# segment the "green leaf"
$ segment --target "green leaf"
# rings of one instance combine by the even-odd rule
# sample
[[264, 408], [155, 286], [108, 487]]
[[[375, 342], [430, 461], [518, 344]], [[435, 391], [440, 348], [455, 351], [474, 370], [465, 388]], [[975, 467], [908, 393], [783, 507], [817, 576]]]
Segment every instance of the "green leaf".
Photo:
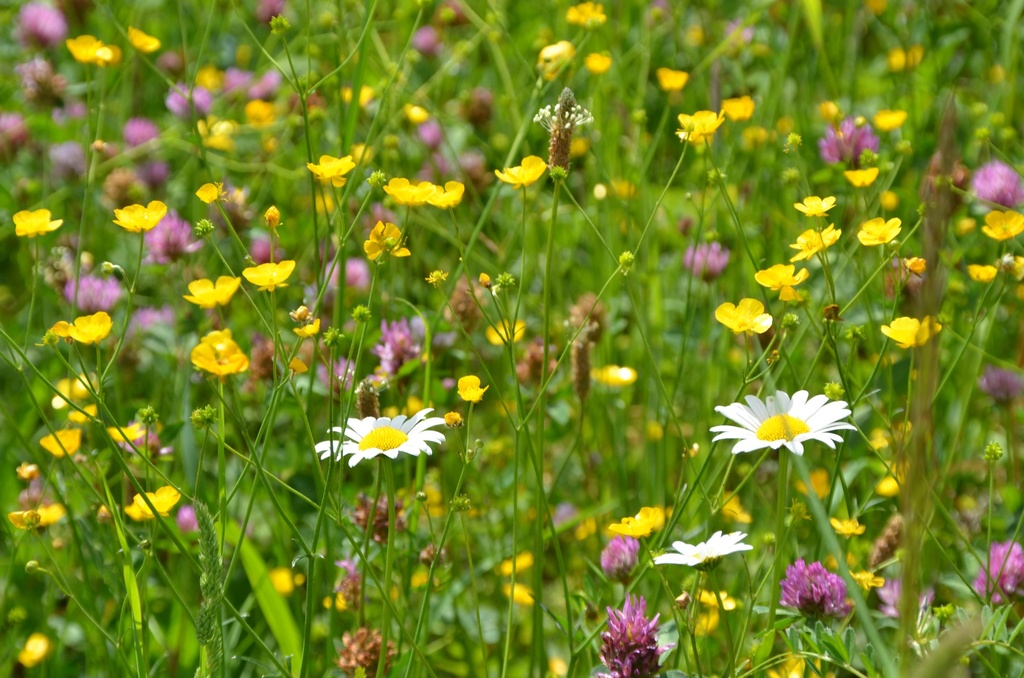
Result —
[[[283, 655], [292, 657], [291, 667], [293, 676], [300, 675], [303, 657], [301, 656], [302, 642], [298, 627], [285, 600], [274, 588], [269, 577], [268, 568], [253, 545], [248, 540], [243, 540], [238, 546], [243, 567], [265, 620]], [[229, 542], [238, 543], [239, 533], [237, 526], [231, 525], [227, 529], [226, 537]]]

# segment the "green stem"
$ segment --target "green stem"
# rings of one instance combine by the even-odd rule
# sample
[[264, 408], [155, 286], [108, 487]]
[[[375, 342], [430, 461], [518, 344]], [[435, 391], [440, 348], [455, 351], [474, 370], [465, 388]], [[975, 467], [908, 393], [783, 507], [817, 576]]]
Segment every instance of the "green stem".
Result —
[[[385, 480], [388, 503], [388, 529], [384, 579], [381, 593], [385, 597], [389, 597], [392, 583], [392, 572], [395, 554], [395, 525], [396, 521], [395, 498], [395, 485], [391, 460], [386, 458], [379, 458], [379, 469]], [[390, 618], [391, 608], [385, 604], [381, 624], [381, 632], [382, 636], [380, 657], [376, 671], [376, 676], [385, 676], [385, 666], [388, 659], [388, 643], [390, 632]], [[429, 579], [427, 585], [429, 590], [430, 583]]]
[[779, 448], [779, 455], [777, 483], [777, 494], [775, 541], [775, 554], [772, 572], [772, 584], [768, 626], [769, 632], [774, 634], [774, 625], [781, 592], [781, 573], [784, 560], [786, 502], [788, 489], [788, 474], [789, 450]]

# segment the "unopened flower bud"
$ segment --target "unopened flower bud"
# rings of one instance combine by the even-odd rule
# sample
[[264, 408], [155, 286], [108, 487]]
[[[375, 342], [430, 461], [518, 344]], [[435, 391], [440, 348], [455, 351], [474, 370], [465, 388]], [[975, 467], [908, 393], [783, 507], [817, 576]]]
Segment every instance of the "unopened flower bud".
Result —
[[463, 418], [460, 413], [452, 411], [445, 414], [444, 416], [445, 424], [450, 428], [460, 428], [463, 424]]
[[280, 223], [280, 212], [276, 206], [271, 206], [265, 211], [264, 218], [267, 226], [272, 229], [276, 229]]
[[1000, 443], [996, 442], [990, 442], [986, 447], [984, 451], [984, 459], [989, 462], [992, 463], [999, 460], [1003, 455], [1003, 449]]
[[845, 390], [841, 384], [833, 382], [829, 382], [824, 387], [824, 394], [831, 400], [842, 400], [845, 395]]
[[629, 251], [624, 251], [619, 258], [619, 270], [624, 276], [628, 274], [635, 261], [635, 257], [633, 253]]
[[372, 316], [370, 309], [364, 305], [358, 305], [353, 309], [352, 318], [358, 323], [367, 322]]

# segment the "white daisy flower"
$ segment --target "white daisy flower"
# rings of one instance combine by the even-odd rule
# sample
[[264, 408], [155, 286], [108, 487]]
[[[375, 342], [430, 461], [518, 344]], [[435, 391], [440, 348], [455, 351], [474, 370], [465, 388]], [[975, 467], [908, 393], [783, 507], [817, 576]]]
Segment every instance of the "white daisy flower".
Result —
[[[445, 440], [444, 434], [430, 429], [444, 424], [444, 418], [426, 416], [434, 410], [426, 408], [409, 417], [402, 415], [393, 418], [383, 417], [349, 418], [344, 431], [338, 427], [331, 428], [339, 438], [318, 443], [315, 448], [321, 459], [326, 459], [333, 454], [338, 461], [343, 456], [349, 456], [348, 465], [353, 467], [362, 460], [370, 459], [382, 454], [395, 460], [402, 451], [416, 457], [422, 453], [431, 454], [430, 443], [439, 444]], [[340, 438], [344, 432], [344, 440]]]
[[707, 541], [694, 545], [679, 541], [671, 545], [678, 553], [667, 553], [654, 558], [654, 564], [678, 564], [691, 566], [702, 571], [709, 570], [716, 566], [722, 557], [731, 553], [752, 550], [752, 545], [741, 543], [747, 535], [742, 532], [734, 532], [724, 535], [721, 531], [717, 531]]
[[779, 390], [772, 396], [767, 396], [764, 402], [751, 394], [745, 398], [747, 405], [739, 403], [715, 407], [716, 411], [740, 425], [723, 425], [712, 427], [709, 431], [719, 434], [712, 440], [738, 440], [732, 450], [733, 454], [746, 453], [765, 448], [778, 449], [785, 446], [795, 454], [803, 456], [803, 442], [810, 440], [819, 440], [835, 450], [835, 444], [842, 441], [842, 437], [834, 432], [840, 430], [855, 430], [855, 426], [842, 420], [852, 415], [845, 401], [830, 401], [826, 395], [818, 395], [808, 399], [808, 392], [802, 389], [791, 396]]

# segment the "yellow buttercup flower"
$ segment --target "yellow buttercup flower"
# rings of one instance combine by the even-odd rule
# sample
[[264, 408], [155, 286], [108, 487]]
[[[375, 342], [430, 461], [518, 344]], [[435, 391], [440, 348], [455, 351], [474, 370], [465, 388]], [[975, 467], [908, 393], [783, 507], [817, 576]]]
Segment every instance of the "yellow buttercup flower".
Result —
[[873, 588], [878, 588], [884, 586], [886, 580], [870, 571], [861, 571], [857, 572], [851, 572], [851, 577], [864, 591], [868, 591]]
[[223, 330], [209, 332], [191, 352], [190, 357], [192, 363], [196, 368], [217, 376], [222, 377], [247, 371], [249, 366], [249, 360], [232, 338], [231, 330]]
[[369, 237], [364, 243], [364, 251], [372, 262], [386, 253], [394, 257], [408, 257], [411, 253], [409, 249], [404, 246], [401, 240], [402, 236], [401, 231], [394, 224], [378, 221], [376, 225], [371, 232]]
[[485, 332], [486, 339], [493, 345], [500, 346], [507, 343], [511, 333], [513, 343], [516, 343], [522, 339], [525, 333], [526, 327], [526, 323], [522, 320], [518, 320], [513, 330], [507, 321], [503, 321], [499, 327], [489, 326]]
[[998, 241], [1004, 241], [1015, 237], [1024, 231], [1024, 215], [1014, 211], [1001, 211], [995, 210], [988, 213], [985, 217], [985, 224], [982, 228], [982, 232], [987, 236]]
[[434, 186], [434, 192], [426, 201], [431, 205], [443, 209], [448, 209], [453, 208], [460, 204], [462, 200], [465, 188], [463, 183], [456, 181], [450, 181], [445, 183], [444, 187]]
[[867, 527], [862, 525], [855, 519], [845, 519], [841, 520], [836, 518], [830, 518], [830, 524], [839, 536], [848, 537], [863, 535]]
[[249, 101], [245, 106], [244, 111], [247, 123], [253, 127], [259, 129], [267, 127], [274, 123], [276, 116], [276, 109], [273, 103], [257, 99]]
[[464, 401], [472, 403], [479, 403], [482, 399], [485, 392], [490, 386], [481, 387], [481, 380], [475, 376], [471, 375], [463, 377], [458, 380], [458, 391], [459, 395]]
[[838, 105], [833, 101], [827, 100], [821, 102], [818, 106], [819, 114], [824, 121], [830, 123], [835, 123], [841, 118], [841, 111]]
[[744, 96], [740, 97], [726, 99], [722, 101], [722, 107], [724, 115], [731, 121], [742, 121], [749, 120], [753, 115], [755, 108], [755, 103], [750, 96]]
[[571, 42], [563, 40], [551, 45], [545, 47], [539, 52], [537, 66], [543, 76], [547, 80], [553, 80], [558, 73], [575, 55], [576, 50]]
[[221, 199], [226, 196], [222, 183], [205, 183], [194, 193], [204, 203], [208, 204]]
[[688, 114], [679, 114], [678, 119], [681, 128], [676, 133], [680, 140], [693, 144], [700, 144], [713, 140], [714, 134], [724, 121], [724, 114], [706, 110]]
[[293, 328], [293, 332], [301, 338], [308, 338], [314, 336], [319, 332], [321, 325], [321, 320], [317, 318], [310, 323], [301, 327]]
[[91, 35], [83, 35], [75, 38], [66, 40], [66, 44], [74, 59], [81, 63], [102, 66], [115, 65], [121, 62], [122, 54], [121, 49], [114, 45], [107, 45]]
[[[368, 105], [373, 99], [375, 95], [374, 90], [370, 87], [365, 85], [361, 85], [358, 100], [358, 105], [362, 108]], [[351, 103], [353, 99], [353, 89], [349, 86], [344, 86], [341, 91], [342, 100], [347, 104]]]
[[859, 241], [866, 246], [876, 246], [886, 244], [893, 240], [901, 231], [901, 227], [902, 221], [898, 218], [893, 218], [888, 220], [878, 217], [863, 223], [860, 228], [857, 235]]
[[277, 593], [283, 596], [288, 596], [294, 591], [295, 585], [294, 575], [289, 567], [277, 567], [270, 570], [268, 573], [269, 578], [273, 587]]
[[602, 4], [591, 2], [584, 2], [569, 8], [565, 17], [568, 24], [589, 28], [594, 28], [603, 25], [607, 20]]
[[720, 591], [717, 595], [713, 590], [701, 589], [698, 599], [701, 604], [710, 607], [719, 607], [717, 598], [721, 597], [722, 603], [721, 608], [726, 611], [731, 611], [737, 609], [737, 600], [729, 596], [727, 591]]
[[722, 515], [736, 522], [747, 524], [752, 523], [753, 517], [743, 508], [738, 494], [733, 493], [729, 500], [721, 507], [720, 511]]
[[622, 387], [634, 384], [638, 377], [636, 370], [627, 366], [607, 365], [600, 368], [595, 368], [591, 370], [591, 376], [596, 382], [606, 386], [615, 387]]
[[616, 534], [637, 538], [649, 536], [652, 532], [662, 528], [665, 522], [665, 509], [654, 507], [643, 507], [635, 517], [625, 517], [618, 523], [609, 525], [608, 530]]
[[925, 259], [918, 257], [910, 257], [903, 259], [902, 263], [907, 270], [917, 275], [921, 275], [926, 271], [927, 263]]
[[844, 176], [854, 187], [861, 188], [869, 186], [874, 183], [879, 174], [879, 168], [873, 167], [864, 169], [844, 171]]
[[288, 286], [286, 281], [294, 270], [296, 263], [292, 260], [286, 260], [276, 263], [265, 263], [255, 267], [250, 267], [243, 269], [242, 274], [248, 282], [258, 286], [258, 291], [272, 291], [276, 288]]
[[[165, 486], [158, 489], [155, 493], [148, 492], [144, 493], [149, 499], [157, 513], [161, 516], [166, 517], [171, 509], [181, 498], [181, 493], [171, 486]], [[145, 521], [154, 519], [155, 515], [141, 494], [136, 494], [131, 505], [125, 506], [125, 513], [135, 521]]]
[[886, 132], [898, 129], [904, 124], [908, 116], [907, 112], [902, 110], [879, 110], [872, 119], [875, 126], [879, 131]]
[[[810, 473], [811, 483], [813, 490], [819, 499], [824, 499], [829, 493], [831, 484], [829, 472], [825, 469], [818, 468], [814, 470]], [[807, 486], [799, 479], [795, 484], [796, 489], [803, 494], [808, 494]]]
[[128, 443], [139, 439], [146, 435], [146, 427], [142, 424], [138, 423], [134, 423], [130, 425], [107, 427], [107, 433], [115, 443]]
[[502, 561], [498, 567], [498, 571], [501, 576], [510, 577], [513, 573], [513, 568], [516, 573], [521, 573], [534, 565], [534, 558], [532, 552], [528, 551], [523, 551], [514, 557]]
[[34, 632], [29, 637], [20, 651], [18, 655], [18, 662], [26, 668], [31, 668], [37, 665], [43, 661], [49, 653], [51, 649], [51, 642], [47, 636], [38, 632]]
[[895, 318], [890, 325], [883, 325], [880, 330], [884, 335], [896, 342], [899, 347], [904, 349], [923, 346], [928, 342], [930, 338], [941, 331], [942, 325], [934, 321], [931, 316], [926, 316], [923, 320], [907, 317]]
[[762, 334], [771, 328], [774, 318], [769, 314], [765, 313], [765, 307], [760, 301], [749, 298], [743, 298], [737, 306], [728, 301], [720, 305], [715, 312], [716, 320], [730, 329], [733, 333]]
[[823, 217], [827, 215], [826, 213], [836, 205], [836, 198], [833, 196], [822, 198], [818, 196], [808, 196], [800, 203], [794, 203], [794, 208], [809, 217]]
[[67, 513], [66, 509], [62, 504], [54, 503], [40, 506], [36, 509], [9, 513], [7, 518], [16, 528], [25, 530], [46, 527], [60, 521]]
[[69, 409], [68, 414], [68, 421], [75, 424], [86, 424], [97, 418], [98, 412], [98, 405], [92, 404], [81, 408], [83, 411]]
[[197, 130], [205, 147], [230, 153], [234, 151], [236, 146], [232, 137], [238, 131], [238, 124], [232, 120], [221, 120], [214, 116], [210, 116], [197, 121]]
[[31, 211], [19, 211], [12, 216], [16, 229], [16, 236], [31, 238], [55, 231], [63, 224], [63, 220], [51, 220], [51, 211], [46, 209]]
[[796, 243], [790, 245], [791, 249], [797, 250], [797, 254], [789, 260], [795, 262], [809, 259], [819, 252], [823, 251], [837, 242], [842, 232], [834, 228], [834, 224], [831, 224], [820, 232], [815, 229], [808, 229], [798, 236]]
[[593, 75], [601, 75], [609, 71], [613, 62], [611, 56], [606, 53], [589, 53], [584, 61], [584, 67]]
[[524, 158], [520, 166], [509, 168], [505, 168], [504, 171], [494, 170], [495, 174], [500, 181], [511, 185], [515, 189], [524, 188], [534, 183], [543, 175], [547, 168], [547, 163], [541, 158], [537, 156], [529, 156]]
[[137, 233], [150, 231], [163, 219], [167, 212], [167, 207], [163, 202], [154, 200], [145, 205], [137, 204], [130, 205], [121, 209], [115, 209], [114, 213], [116, 218], [113, 222], [129, 232]]
[[[106, 312], [101, 311], [95, 314], [77, 317], [72, 324], [67, 324], [66, 337], [83, 344], [94, 344], [105, 338], [110, 332], [112, 328], [112, 320]], [[56, 333], [60, 335], [59, 329]]]
[[968, 275], [973, 281], [985, 283], [989, 283], [996, 277], [998, 270], [995, 266], [989, 265], [972, 265], [968, 265]]
[[82, 431], [79, 429], [64, 429], [57, 431], [53, 434], [43, 437], [40, 441], [41, 446], [55, 457], [61, 458], [67, 455], [73, 455], [80, 449], [82, 436]]
[[382, 189], [400, 205], [407, 206], [419, 206], [427, 203], [434, 195], [438, 187], [429, 181], [424, 181], [414, 185], [407, 178], [393, 178]]
[[688, 72], [675, 70], [667, 68], [658, 68], [655, 72], [659, 85], [660, 89], [666, 92], [677, 92], [682, 90], [688, 82], [689, 76]]
[[511, 584], [503, 584], [502, 587], [503, 594], [507, 597], [511, 597], [516, 604], [526, 606], [531, 606], [534, 602], [534, 596], [532, 590], [524, 584], [517, 582], [513, 591]]
[[415, 125], [420, 125], [426, 122], [430, 119], [430, 113], [424, 108], [414, 104], [405, 104], [403, 107], [403, 112], [409, 122]]
[[755, 280], [763, 286], [776, 291], [780, 291], [780, 299], [784, 301], [799, 300], [799, 296], [792, 287], [800, 284], [808, 279], [809, 273], [807, 269], [802, 269], [795, 273], [795, 266], [791, 264], [778, 264], [767, 269], [759, 271], [755, 274]]
[[213, 308], [218, 305], [222, 306], [227, 304], [240, 286], [241, 278], [228, 276], [220, 276], [215, 283], [207, 279], [198, 279], [188, 284], [189, 295], [183, 295], [184, 299], [203, 308]]
[[307, 167], [314, 175], [318, 180], [325, 183], [329, 181], [335, 187], [343, 187], [347, 181], [344, 175], [351, 171], [356, 165], [351, 155], [338, 158], [328, 155], [321, 155], [319, 159], [319, 164], [307, 163]]
[[888, 211], [894, 211], [899, 205], [899, 197], [895, 192], [887, 190], [883, 192], [880, 197], [880, 203], [883, 210]]
[[127, 34], [129, 41], [136, 50], [148, 54], [157, 51], [161, 46], [160, 40], [141, 31], [133, 27], [129, 26], [127, 30]]

